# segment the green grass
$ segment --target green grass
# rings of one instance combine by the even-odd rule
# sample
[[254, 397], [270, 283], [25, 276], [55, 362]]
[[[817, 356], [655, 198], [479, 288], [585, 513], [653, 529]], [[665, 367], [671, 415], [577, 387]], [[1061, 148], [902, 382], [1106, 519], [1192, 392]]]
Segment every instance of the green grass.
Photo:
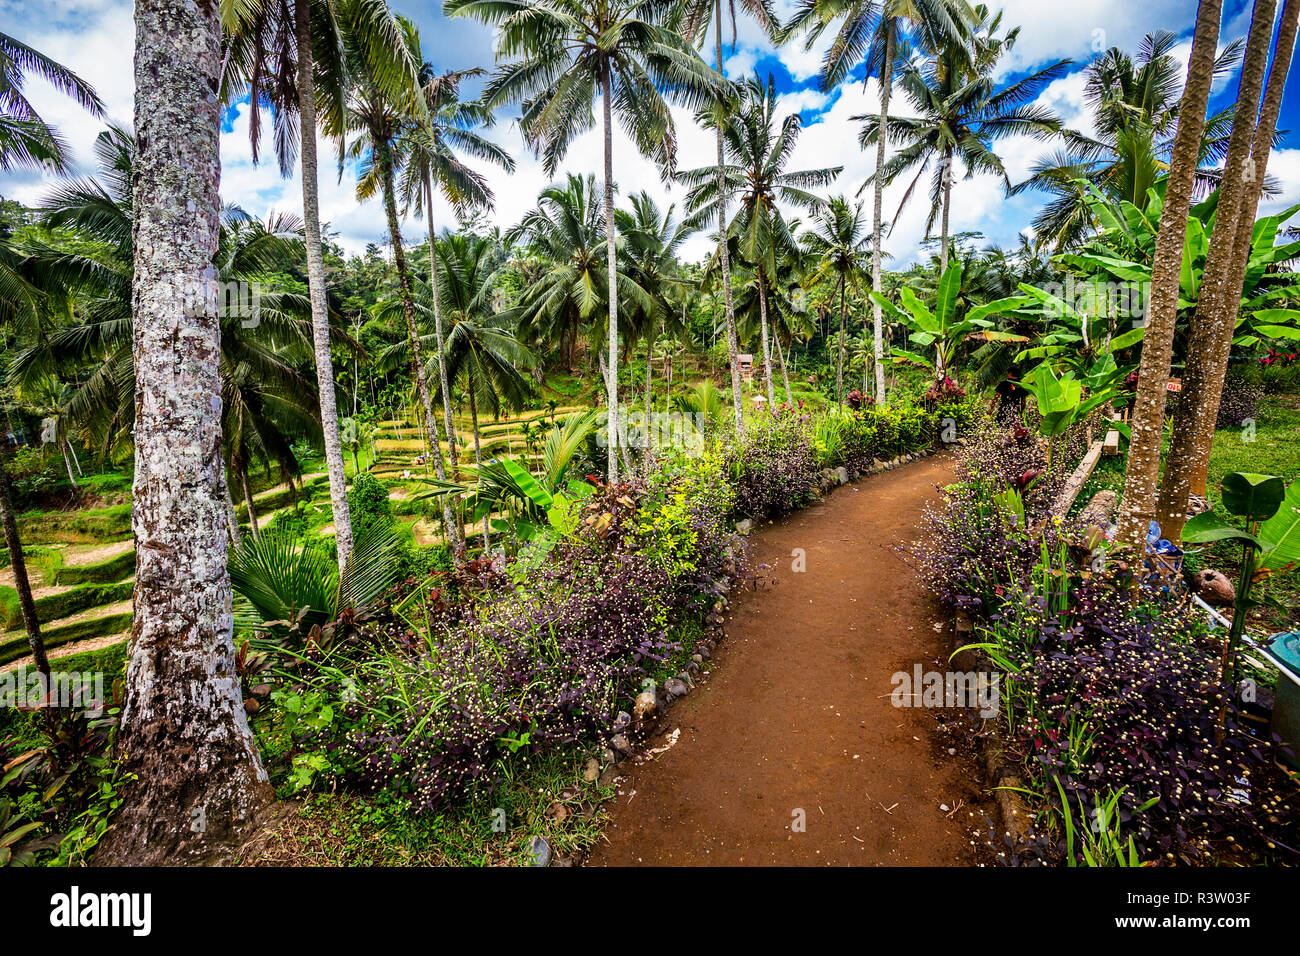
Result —
[[65, 566], [66, 556], [62, 550], [52, 550], [42, 557], [39, 565], [48, 583], [57, 586], [87, 584], [112, 584], [133, 576], [135, 572], [136, 553], [133, 548], [112, 557], [91, 564], [72, 566]]
[[106, 508], [78, 511], [44, 512], [30, 512], [18, 517], [19, 532], [22, 540], [44, 543], [55, 542], [71, 544], [102, 543], [123, 540], [131, 536], [131, 504], [127, 503]]

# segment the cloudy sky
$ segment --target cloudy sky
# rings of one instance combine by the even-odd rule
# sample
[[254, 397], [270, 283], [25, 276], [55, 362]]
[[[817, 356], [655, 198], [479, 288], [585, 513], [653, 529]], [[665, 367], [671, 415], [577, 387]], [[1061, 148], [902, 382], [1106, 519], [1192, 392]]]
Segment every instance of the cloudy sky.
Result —
[[[1018, 42], [1002, 66], [1008, 81], [1063, 57], [1075, 61], [1069, 72], [1044, 89], [1039, 101], [1053, 108], [1069, 128], [1090, 129], [1082, 101], [1083, 69], [1097, 51], [1114, 45], [1135, 52], [1144, 33], [1164, 27], [1180, 34], [1179, 56], [1186, 58], [1197, 6], [1195, 0], [1003, 0], [1004, 25], [1022, 27]], [[804, 128], [791, 168], [844, 166], [832, 192], [854, 195], [870, 173], [875, 156], [857, 148], [857, 126], [848, 117], [878, 110], [879, 90], [875, 81], [849, 83], [830, 93], [820, 91], [815, 77], [822, 53], [796, 44], [776, 50], [753, 25], [741, 23], [737, 44], [726, 48], [725, 70], [735, 79], [758, 72], [775, 76], [785, 110], [800, 112]], [[129, 125], [132, 115], [132, 13], [130, 0], [0, 0], [0, 29], [60, 60], [96, 86], [113, 120]], [[261, 216], [273, 210], [301, 210], [299, 179], [282, 179], [274, 162], [254, 166], [249, 159], [246, 103], [231, 109], [222, 135], [223, 197]], [[1044, 200], [1029, 193], [1008, 200], [998, 179], [982, 176], [956, 182], [951, 229], [981, 233], [989, 241], [1011, 247]], [[478, 24], [441, 18], [436, 0], [389, 0], [393, 9], [418, 23], [426, 56], [441, 70], [493, 64], [492, 31]], [[338, 242], [350, 252], [360, 252], [369, 243], [387, 244], [383, 213], [378, 202], [357, 203], [351, 171], [337, 179], [330, 145], [322, 143], [321, 214]], [[519, 166], [511, 176], [486, 166], [497, 200], [492, 217], [503, 226], [517, 222], [549, 179], [523, 144], [514, 113], [505, 113], [490, 134], [514, 155]], [[46, 118], [58, 126], [73, 146], [75, 160], [86, 171], [92, 170], [91, 146], [100, 126], [38, 80], [30, 80], [28, 94]], [[1270, 172], [1283, 183], [1284, 194], [1266, 205], [1271, 211], [1300, 200], [1300, 83], [1291, 83], [1279, 127], [1289, 131], [1270, 161]], [[645, 188], [665, 202], [682, 200], [681, 187], [664, 185], [652, 163], [640, 158], [625, 135], [615, 134], [615, 175], [623, 195]], [[921, 189], [901, 214], [886, 247], [897, 268], [921, 254], [927, 208]], [[680, 169], [710, 164], [714, 140], [677, 109]], [[1010, 139], [997, 146], [1013, 183], [1023, 179], [1036, 157], [1051, 150], [1051, 144]], [[0, 195], [34, 203], [50, 185], [31, 173], [0, 173]], [[597, 129], [581, 137], [571, 150], [565, 169], [583, 173], [601, 168], [601, 137]], [[1221, 42], [1246, 34], [1250, 10], [1246, 0], [1227, 0]], [[1217, 85], [1211, 108], [1221, 108], [1235, 101], [1236, 75]], [[885, 217], [893, 216], [903, 190], [902, 181], [886, 191]], [[405, 239], [417, 243], [426, 227], [410, 217], [402, 222]], [[701, 258], [708, 246], [703, 234], [686, 245], [685, 258]], [[793, 9], [791, 0], [776, 0], [777, 13], [785, 19]], [[449, 208], [434, 210], [442, 224], [453, 223]]]

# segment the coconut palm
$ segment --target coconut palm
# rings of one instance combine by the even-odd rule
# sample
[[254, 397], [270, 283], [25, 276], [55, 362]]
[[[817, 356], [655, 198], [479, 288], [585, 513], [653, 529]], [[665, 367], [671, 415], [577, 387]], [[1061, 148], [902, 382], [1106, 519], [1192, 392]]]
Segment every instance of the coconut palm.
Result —
[[[721, 200], [717, 205], [718, 254], [721, 271], [720, 277], [724, 297], [726, 329], [735, 425], [738, 431], [743, 427], [741, 379], [731, 272], [730, 251], [725, 241], [728, 198], [725, 182], [725, 150], [722, 133], [722, 121], [714, 124], [716, 152], [716, 177]], [[722, 0], [683, 0], [679, 32], [693, 42], [704, 43], [711, 20], [714, 26], [714, 41], [715, 69], [720, 75], [723, 71], [723, 53], [724, 9]], [[741, 0], [741, 8], [775, 40], [779, 31], [779, 23], [773, 11], [771, 0]], [[731, 0], [727, 4], [734, 46], [737, 28], [736, 3]], [[721, 101], [714, 106], [724, 112], [731, 107], [728, 101]]]
[[[774, 79], [769, 75], [766, 84], [755, 76], [742, 88], [738, 110], [722, 122], [728, 162], [721, 191], [713, 166], [682, 172], [679, 177], [689, 188], [687, 203], [692, 212], [690, 222], [697, 227], [716, 218], [717, 208], [731, 192], [739, 192], [738, 210], [728, 226], [728, 234], [736, 237], [738, 251], [757, 273], [761, 316], [761, 333], [769, 404], [774, 401], [767, 313], [767, 290], [777, 274], [777, 262], [784, 256], [796, 253], [797, 245], [779, 203], [812, 210], [823, 201], [808, 190], [824, 187], [838, 175], [842, 167], [787, 172], [786, 167], [798, 141], [801, 125], [798, 113], [779, 119]], [[717, 120], [715, 116], [702, 116], [707, 126]]]
[[[447, 479], [426, 365], [423, 354], [410, 273], [401, 232], [397, 203], [397, 176], [403, 171], [405, 162], [416, 155], [401, 149], [403, 138], [417, 122], [428, 126], [426, 105], [428, 92], [422, 88], [409, 95], [392, 96], [383, 89], [380, 76], [372, 72], [362, 47], [346, 41], [351, 84], [342, 123], [349, 140], [339, 158], [354, 161], [358, 168], [357, 199], [364, 200], [379, 196], [384, 207], [402, 311], [416, 387], [425, 426], [427, 446], [439, 480]], [[396, 21], [407, 56], [413, 61], [420, 56], [420, 35], [412, 22], [399, 16]], [[444, 511], [444, 525], [449, 543], [455, 551], [459, 542], [458, 526], [449, 508]]]
[[444, 399], [444, 412], [452, 481], [459, 481], [459, 463], [447, 376], [442, 359], [444, 332], [438, 292], [434, 245], [436, 241], [433, 207], [434, 192], [441, 192], [461, 218], [474, 211], [492, 207], [494, 198], [484, 176], [459, 158], [458, 151], [513, 173], [514, 161], [503, 149], [476, 131], [474, 126], [492, 126], [494, 114], [480, 102], [462, 102], [459, 95], [462, 80], [482, 74], [481, 70], [463, 70], [438, 74], [422, 56], [417, 32], [412, 55], [421, 63], [419, 76], [427, 114], [414, 120], [400, 135], [397, 146], [401, 156], [402, 173], [399, 186], [406, 207], [425, 216], [430, 249], [430, 270], [439, 382]]
[[61, 135], [47, 124], [24, 93], [26, 74], [35, 75], [74, 100], [96, 118], [103, 117], [103, 103], [90, 85], [64, 66], [7, 34], [0, 32], [0, 171], [23, 166], [41, 168], [60, 173], [66, 168], [66, 145]]
[[[993, 78], [998, 59], [1016, 43], [1018, 28], [999, 36], [1001, 13], [988, 20], [983, 6], [974, 8], [978, 19], [970, 46], [949, 43], [919, 63], [909, 61], [901, 76], [902, 92], [916, 112], [913, 116], [889, 116], [883, 126], [889, 139], [902, 145], [901, 150], [874, 171], [868, 182], [880, 179], [887, 185], [903, 173], [917, 169], [894, 216], [895, 223], [924, 172], [933, 164], [930, 194], [931, 209], [926, 226], [927, 237], [940, 219], [940, 274], [947, 271], [949, 252], [949, 224], [954, 161], [959, 158], [965, 167], [965, 179], [982, 172], [1001, 177], [1008, 192], [1012, 187], [1004, 166], [991, 146], [1000, 139], [1021, 135], [1041, 139], [1057, 134], [1061, 122], [1049, 110], [1031, 102], [1045, 85], [1064, 73], [1069, 61], [1063, 59], [999, 89]], [[851, 118], [863, 123], [859, 141], [862, 146], [877, 142], [882, 128], [879, 115], [859, 115]]]
[[665, 333], [684, 334], [685, 329], [670, 301], [685, 301], [681, 295], [688, 287], [681, 277], [676, 252], [692, 232], [687, 223], [677, 220], [674, 204], [661, 212], [651, 196], [644, 191], [631, 197], [631, 210], [616, 210], [619, 234], [623, 237], [627, 271], [646, 295], [650, 309], [636, 309], [630, 317], [630, 326], [644, 343], [646, 360], [645, 411], [648, 424], [651, 413], [653, 353], [657, 337]]
[[[702, 62], [692, 47], [674, 31], [677, 9], [653, 0], [446, 0], [443, 11], [449, 15], [474, 17], [497, 28], [497, 57], [507, 61], [495, 71], [484, 92], [484, 100], [492, 105], [523, 101], [522, 129], [529, 144], [543, 159], [548, 174], [553, 174], [576, 137], [595, 126], [592, 100], [601, 99], [604, 146], [604, 200], [607, 237], [616, 238], [612, 134], [614, 112], [641, 152], [653, 158], [665, 172], [672, 173], [676, 159], [676, 129], [667, 105], [670, 98], [696, 109], [716, 100], [723, 89], [721, 77]], [[607, 243], [608, 345], [606, 376], [610, 447], [618, 443], [618, 365], [619, 355], [617, 243]], [[617, 480], [617, 455], [608, 455], [607, 478], [611, 484]]]
[[[924, 49], [935, 50], [948, 47], [964, 51], [974, 14], [965, 0], [799, 0], [794, 14], [782, 33], [786, 39], [804, 34], [806, 48], [810, 48], [836, 22], [840, 25], [825, 55], [820, 76], [822, 88], [829, 91], [843, 81], [862, 59], [866, 62], [866, 77], [876, 76], [880, 91], [879, 125], [887, 126], [892, 88], [900, 60], [906, 60], [913, 37]], [[872, 257], [872, 289], [882, 292], [882, 217], [884, 180], [877, 178], [873, 181]], [[876, 370], [876, 401], [884, 402], [883, 331], [881, 309], [873, 303], [874, 351]], [[877, 142], [875, 169], [884, 167], [887, 154], [887, 139], [881, 137]]]
[[[1136, 57], [1114, 46], [1100, 55], [1087, 67], [1084, 98], [1092, 113], [1094, 131], [1064, 130], [1065, 147], [1035, 162], [1029, 178], [1013, 187], [1013, 195], [1030, 189], [1046, 192], [1052, 197], [1032, 221], [1037, 243], [1059, 251], [1078, 242], [1092, 226], [1084, 184], [1088, 182], [1112, 198], [1123, 198], [1142, 208], [1148, 190], [1167, 172], [1182, 111], [1183, 71], [1174, 51], [1180, 41], [1176, 34], [1161, 29], [1143, 37]], [[1225, 159], [1231, 116], [1230, 107], [1203, 118], [1194, 185], [1202, 196], [1216, 185], [1221, 175], [1214, 167]], [[1229, 74], [1240, 63], [1244, 39], [1232, 40], [1213, 60], [1208, 77], [1211, 82]]]
[[[595, 177], [569, 174], [564, 185], [551, 185], [540, 193], [537, 206], [525, 214], [518, 225], [507, 234], [508, 241], [521, 243], [529, 249], [540, 266], [540, 272], [528, 284], [514, 312], [522, 339], [537, 349], [557, 351], [572, 368], [576, 348], [585, 328], [593, 335], [592, 350], [599, 354], [599, 343], [593, 339], [608, 329], [608, 293], [603, 274], [607, 266], [606, 236]], [[617, 257], [619, 300], [628, 308], [640, 315], [652, 313], [655, 307], [649, 293], [639, 285], [628, 265], [627, 256]]]
[[418, 89], [416, 69], [385, 0], [241, 0], [237, 3], [220, 3], [224, 36], [220, 96], [228, 104], [248, 102], [251, 155], [256, 163], [261, 156], [263, 111], [270, 108], [272, 123], [272, 140], [281, 173], [289, 177], [297, 159], [301, 160], [305, 248], [316, 371], [339, 566], [344, 568], [353, 543], [329, 338], [330, 320], [320, 223], [316, 132], [321, 128], [336, 140], [342, 137], [352, 69], [361, 62], [370, 82], [391, 101], [411, 100], [421, 112], [424, 103], [413, 95]]
[[846, 338], [846, 295], [849, 289], [859, 292], [868, 274], [870, 237], [867, 232], [861, 203], [850, 204], [843, 196], [833, 198], [814, 212], [811, 228], [802, 235], [803, 246], [815, 261], [811, 277], [813, 281], [830, 282], [838, 293], [840, 318], [836, 368], [836, 394], [838, 403], [843, 404], [843, 373]]

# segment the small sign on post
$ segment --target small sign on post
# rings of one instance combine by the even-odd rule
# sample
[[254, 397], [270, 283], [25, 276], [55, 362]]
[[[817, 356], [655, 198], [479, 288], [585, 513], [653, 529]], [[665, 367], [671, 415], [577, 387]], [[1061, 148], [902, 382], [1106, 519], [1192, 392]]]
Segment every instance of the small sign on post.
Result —
[[743, 380], [747, 382], [752, 381], [753, 375], [753, 355], [748, 353], [742, 353], [737, 356], [740, 374]]

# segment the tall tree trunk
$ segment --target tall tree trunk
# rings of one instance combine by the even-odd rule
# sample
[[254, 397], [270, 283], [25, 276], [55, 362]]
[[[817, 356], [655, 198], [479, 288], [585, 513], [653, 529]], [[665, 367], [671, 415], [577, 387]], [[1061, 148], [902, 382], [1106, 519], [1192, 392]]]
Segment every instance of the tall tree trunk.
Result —
[[[390, 144], [384, 143], [376, 147], [375, 152], [380, 171], [383, 200], [407, 333], [427, 444], [437, 477], [441, 480], [446, 480], [439, 434], [421, 348], [409, 273], [402, 241], [395, 197], [393, 161]], [[453, 554], [457, 551], [459, 541], [458, 528], [452, 516], [450, 506], [444, 498], [443, 514], [444, 532]]]
[[242, 540], [239, 528], [237, 513], [229, 483], [229, 473], [223, 460], [222, 477], [222, 486], [225, 505], [227, 528], [230, 544], [233, 549], [239, 549], [242, 545]]
[[[743, 431], [743, 409], [741, 376], [739, 366], [739, 353], [727, 237], [726, 207], [728, 194], [726, 184], [724, 142], [720, 123], [715, 130], [717, 173], [719, 253], [723, 287], [735, 425], [737, 432]], [[716, 31], [715, 36], [715, 67], [720, 74], [723, 70], [722, 53], [722, 9], [721, 0], [715, 0]]]
[[1176, 133], [1153, 264], [1152, 283], [1131, 423], [1131, 436], [1116, 541], [1139, 550], [1143, 548], [1149, 522], [1154, 517], [1167, 393], [1166, 383], [1171, 373], [1181, 267], [1186, 228], [1213, 73], [1222, 10], [1222, 0], [1200, 0], [1185, 86], [1180, 105], [1180, 121]]
[[437, 363], [442, 394], [452, 481], [460, 481], [458, 454], [451, 396], [444, 355], [445, 346], [444, 330], [439, 293], [435, 245], [436, 235], [433, 217], [433, 192], [431, 179], [426, 170], [425, 183], [425, 196], [430, 248], [431, 291], [435, 324], [435, 338], [437, 350]]
[[953, 160], [951, 148], [946, 145], [941, 162], [942, 203], [941, 220], [941, 252], [940, 277], [947, 270], [949, 258], [949, 225], [951, 198], [952, 174], [952, 164]]
[[[219, 85], [221, 25], [217, 0], [135, 0], [135, 124], [137, 147], [133, 171], [134, 247], [133, 291], [135, 390], [133, 521], [137, 558], [133, 621], [117, 750], [123, 782], [118, 818], [97, 849], [100, 862], [141, 865], [226, 862], [274, 796], [246, 720], [232, 637], [232, 606], [222, 494], [220, 332], [213, 261], [219, 238]], [[184, 290], [203, 290], [205, 310], [186, 309]]]
[[793, 408], [794, 404], [792, 395], [792, 391], [784, 352], [779, 333], [774, 335], [778, 359], [781, 368], [785, 391], [787, 396], [787, 403]]
[[843, 365], [845, 345], [846, 326], [845, 285], [845, 277], [841, 274], [840, 281], [840, 314], [839, 333], [837, 347], [836, 376], [836, 388], [837, 404], [842, 408], [844, 399], [843, 382]]
[[[481, 440], [478, 421], [474, 375], [472, 365], [467, 365], [468, 388], [476, 467], [481, 477], [482, 465]], [[490, 511], [484, 514], [482, 534], [485, 556], [490, 552], [490, 519], [491, 515]]]
[[260, 542], [260, 532], [256, 514], [253, 495], [246, 463], [241, 461], [238, 467], [241, 480], [241, 485], [247, 511], [250, 530], [254, 540]]
[[769, 409], [774, 405], [774, 392], [772, 372], [772, 359], [770, 345], [767, 307], [766, 278], [761, 269], [757, 277], [759, 288], [761, 331], [766, 387]]
[[79, 486], [74, 475], [71, 462], [68, 455], [66, 444], [60, 443], [60, 450], [65, 462], [65, 468], [71, 485], [74, 491], [74, 493], [79, 490]]
[[645, 412], [646, 416], [645, 425], [646, 444], [645, 442], [646, 459], [648, 462], [650, 449], [652, 402], [652, 367], [654, 336], [652, 332], [648, 331], [646, 345]]
[[[1192, 322], [1180, 402], [1156, 509], [1163, 536], [1175, 543], [1179, 542], [1201, 457], [1208, 460], [1240, 297], [1256, 203], [1251, 198], [1258, 190], [1252, 156], [1252, 144], [1259, 149], [1257, 122], [1263, 122], [1259, 110], [1277, 0], [1256, 0], [1242, 68], [1237, 101], [1200, 294]], [[1285, 69], [1273, 73], [1279, 80], [1278, 103], [1285, 78]], [[1245, 229], [1247, 239], [1238, 247], [1238, 226]], [[1276, 113], [1268, 131], [1270, 140]], [[1238, 269], [1237, 254], [1243, 259]]]
[[344, 457], [340, 433], [331, 354], [327, 295], [322, 246], [318, 194], [317, 129], [314, 69], [309, 0], [294, 0], [297, 53], [297, 78], [305, 245], [319, 403], [333, 518], [336, 531], [337, 557], [340, 570], [347, 564], [353, 545]]
[[50, 670], [35, 608], [20, 537], [12, 503], [12, 488], [6, 465], [0, 461], [0, 517], [14, 578], [14, 585], [19, 597], [20, 609], [35, 667], [42, 674], [48, 678]]
[[[876, 166], [877, 173], [885, 165], [887, 153], [887, 139], [885, 132], [887, 125], [895, 51], [894, 47], [896, 22], [892, 20], [886, 26], [886, 39], [880, 81], [881, 104], [879, 118], [879, 136], [877, 145]], [[882, 282], [882, 224], [883, 182], [880, 176], [876, 174], [873, 184], [872, 288], [878, 293], [883, 293]], [[883, 406], [885, 402], [885, 382], [883, 362], [883, 322], [882, 307], [873, 300], [873, 344], [875, 364], [876, 403]]]
[[74, 447], [66, 436], [64, 438], [64, 445], [71, 457], [79, 476], [84, 476], [84, 473], [80, 465], [79, 460]]
[[608, 437], [610, 453], [607, 457], [607, 481], [611, 486], [618, 480], [618, 463], [616, 451], [621, 443], [619, 427], [618, 390], [617, 239], [614, 204], [612, 142], [612, 83], [610, 67], [607, 62], [602, 66], [601, 79], [604, 147], [604, 196], [607, 248], [608, 290], [608, 353], [606, 375], [608, 418]]

